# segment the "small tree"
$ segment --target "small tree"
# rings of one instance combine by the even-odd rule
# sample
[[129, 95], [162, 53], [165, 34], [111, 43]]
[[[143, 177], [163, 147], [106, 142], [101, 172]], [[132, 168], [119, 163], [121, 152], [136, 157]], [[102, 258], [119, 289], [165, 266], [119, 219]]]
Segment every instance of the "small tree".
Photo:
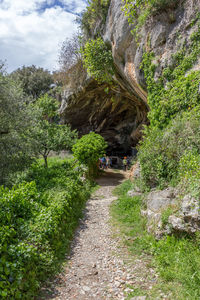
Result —
[[72, 149], [73, 152], [75, 157], [82, 163], [88, 166], [89, 170], [89, 176], [92, 176], [91, 177], [95, 175], [97, 171], [97, 165], [99, 157], [103, 156], [104, 153], [107, 146], [107, 144], [103, 138], [103, 137], [98, 134], [92, 132], [86, 135], [85, 135], [76, 142]]
[[62, 150], [70, 150], [72, 147], [77, 137], [76, 131], [71, 131], [70, 126], [66, 125], [62, 125], [58, 124], [58, 104], [55, 99], [46, 94], [38, 99], [36, 103], [34, 108], [35, 116], [35, 125], [33, 129], [29, 133], [30, 138], [33, 142], [35, 146], [35, 153], [41, 154], [44, 160], [45, 167], [48, 167], [47, 159], [50, 151], [54, 151], [59, 152]]

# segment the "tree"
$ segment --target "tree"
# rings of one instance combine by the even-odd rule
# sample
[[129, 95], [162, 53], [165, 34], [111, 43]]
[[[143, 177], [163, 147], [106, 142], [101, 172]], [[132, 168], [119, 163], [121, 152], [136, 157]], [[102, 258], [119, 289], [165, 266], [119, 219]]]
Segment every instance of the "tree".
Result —
[[60, 70], [56, 73], [55, 74], [57, 79], [63, 83], [64, 85], [68, 83], [68, 81], [72, 83], [73, 82], [75, 82], [75, 87], [77, 81], [84, 73], [86, 77], [86, 71], [84, 71], [82, 61], [80, 50], [82, 42], [78, 32], [76, 35], [71, 38], [66, 38], [61, 47], [58, 62], [59, 60]]
[[34, 65], [30, 66], [23, 66], [22, 68], [18, 68], [18, 69], [11, 73], [11, 77], [15, 80], [19, 81], [20, 82], [22, 87], [25, 94], [34, 98], [35, 99], [48, 92], [50, 89], [51, 84], [53, 84], [53, 78], [49, 71], [44, 69], [40, 67], [37, 67]]
[[58, 124], [59, 117], [58, 116], [58, 105], [57, 101], [53, 98], [46, 94], [39, 98], [35, 104], [31, 104], [35, 115], [35, 126], [29, 132], [29, 136], [32, 141], [34, 145], [35, 153], [37, 153], [43, 157], [45, 165], [45, 167], [48, 167], [48, 163], [47, 159], [50, 151], [54, 151], [59, 152], [62, 150], [70, 150], [72, 147], [77, 137], [76, 131], [71, 131], [70, 126], [66, 125], [62, 125]]
[[22, 90], [17, 83], [13, 80], [5, 73], [3, 64], [0, 63], [0, 129], [0, 184], [4, 184], [7, 183], [10, 174], [14, 172], [22, 169], [26, 166], [31, 162], [33, 153], [31, 145], [27, 140], [25, 133], [29, 126], [33, 126], [32, 122], [32, 118], [28, 108], [26, 104], [26, 100], [23, 95], [23, 91]]
[[81, 49], [81, 40], [79, 35], [78, 33], [71, 38], [66, 38], [64, 42], [62, 44], [59, 55], [59, 63], [62, 70], [68, 70], [73, 66], [79, 61], [81, 60], [80, 47]]
[[93, 176], [96, 174], [98, 161], [99, 158], [104, 155], [105, 150], [107, 146], [107, 144], [101, 135], [91, 132], [90, 133], [81, 137], [72, 148], [74, 155], [80, 162], [88, 166], [89, 170], [89, 176]]

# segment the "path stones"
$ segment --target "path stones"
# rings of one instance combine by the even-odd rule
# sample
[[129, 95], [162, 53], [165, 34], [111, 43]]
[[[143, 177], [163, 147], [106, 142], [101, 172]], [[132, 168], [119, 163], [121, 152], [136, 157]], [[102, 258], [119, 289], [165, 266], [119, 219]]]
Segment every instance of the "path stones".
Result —
[[[147, 263], [141, 259], [133, 261], [126, 249], [120, 245], [121, 241], [120, 237], [113, 238], [113, 232], [114, 228], [111, 227], [109, 220], [109, 205], [117, 198], [112, 195], [112, 190], [124, 179], [121, 173], [107, 173], [100, 179], [98, 183], [101, 187], [91, 199], [87, 203], [85, 211], [85, 215], [77, 231], [71, 247], [71, 254], [67, 265], [64, 271], [59, 277], [61, 283], [58, 285], [55, 280], [52, 284], [51, 291], [52, 289], [51, 297], [45, 296], [38, 299], [43, 299], [66, 300], [105, 300], [110, 299], [125, 300], [128, 293], [133, 290], [129, 286], [137, 286], [147, 289], [152, 283], [151, 279], [155, 278], [155, 274], [151, 274], [150, 279], [148, 279], [149, 271], [147, 267]], [[146, 298], [137, 298], [137, 300], [143, 300]]]

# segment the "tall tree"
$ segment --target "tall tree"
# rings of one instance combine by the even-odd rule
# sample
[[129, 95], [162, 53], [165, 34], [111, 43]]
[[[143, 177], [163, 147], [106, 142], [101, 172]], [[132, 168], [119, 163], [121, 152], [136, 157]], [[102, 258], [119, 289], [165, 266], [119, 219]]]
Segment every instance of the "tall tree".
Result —
[[40, 67], [37, 67], [34, 65], [30, 66], [24, 66], [21, 68], [19, 68], [12, 73], [11, 72], [11, 76], [14, 80], [18, 80], [20, 82], [24, 92], [26, 95], [31, 96], [35, 99], [46, 93], [50, 90], [51, 84], [53, 84], [53, 77], [48, 70], [46, 70]]
[[82, 61], [80, 50], [82, 42], [80, 35], [78, 33], [71, 38], [66, 38], [61, 47], [59, 52], [59, 56], [58, 61], [60, 66], [59, 71], [55, 74], [56, 78], [60, 81], [65, 85], [69, 82], [72, 84], [74, 81], [75, 87], [77, 81], [87, 74], [85, 70], [84, 72]]
[[10, 78], [5, 72], [2, 63], [0, 63], [0, 131], [0, 184], [5, 183], [11, 173], [24, 167], [29, 163], [30, 163], [32, 154], [31, 147], [26, 138], [24, 133], [31, 124], [31, 115], [26, 104], [26, 99], [24, 99], [22, 90], [15, 81]]

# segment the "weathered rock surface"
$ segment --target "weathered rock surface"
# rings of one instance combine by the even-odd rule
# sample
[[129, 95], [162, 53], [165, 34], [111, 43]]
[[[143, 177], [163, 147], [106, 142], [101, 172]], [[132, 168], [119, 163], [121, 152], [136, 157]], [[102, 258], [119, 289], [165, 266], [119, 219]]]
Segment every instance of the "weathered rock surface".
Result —
[[138, 44], [135, 40], [134, 37], [131, 33], [132, 27], [128, 25], [127, 19], [121, 9], [123, 1], [113, 0], [111, 2], [104, 35], [104, 39], [111, 44], [115, 64], [117, 67], [121, 77], [121, 81], [125, 84], [126, 89], [130, 90], [134, 94], [145, 101], [146, 97], [145, 88], [146, 90], [146, 84], [143, 73], [140, 68], [144, 51], [153, 51], [155, 55], [155, 62], [157, 66], [155, 76], [158, 77], [164, 67], [171, 63], [172, 54], [176, 53], [184, 43], [189, 44], [189, 36], [196, 30], [197, 26], [190, 26], [200, 8], [200, 2], [197, 0], [175, 1], [174, 4], [153, 15], [141, 29], [139, 33], [140, 37]]
[[159, 212], [162, 210], [166, 209], [169, 205], [174, 204], [175, 194], [176, 193], [174, 188], [167, 188], [167, 189], [160, 191], [153, 191], [148, 194], [146, 204], [147, 202], [147, 210], [150, 210], [154, 212]]
[[[114, 87], [105, 93], [106, 85], [101, 85], [89, 78], [83, 69], [78, 69], [78, 80], [72, 77], [71, 82], [69, 78], [63, 98], [62, 102], [61, 111], [63, 122], [69, 123], [82, 134], [88, 133], [92, 130], [101, 134], [105, 137], [113, 151], [117, 149], [121, 152], [126, 152], [131, 146], [135, 146], [141, 137], [141, 133], [142, 125], [147, 123], [147, 118], [148, 106], [146, 102], [147, 97], [146, 84], [143, 73], [140, 68], [144, 51], [153, 51], [155, 54], [155, 61], [156, 66], [155, 78], [158, 78], [165, 66], [171, 63], [172, 55], [177, 52], [184, 43], [188, 46], [190, 34], [196, 30], [196, 26], [190, 26], [200, 8], [200, 1], [196, 0], [176, 1], [174, 5], [152, 16], [141, 30], [140, 35], [140, 39], [137, 43], [131, 32], [132, 28], [128, 23], [127, 18], [121, 8], [123, 2], [118, 0], [111, 0], [111, 2], [105, 26], [100, 25], [100, 31], [105, 41], [110, 44], [112, 51], [115, 68], [114, 83]], [[200, 68], [198, 63], [194, 66], [195, 70]], [[97, 24], [95, 31], [98, 31]]]
[[171, 224], [174, 230], [179, 231], [184, 231], [189, 233], [193, 233], [199, 230], [200, 230], [200, 207], [199, 200], [198, 200], [194, 198], [190, 195], [185, 195], [182, 201], [180, 209], [179, 218], [175, 218], [175, 216], [170, 216], [168, 220], [169, 224]]
[[107, 141], [110, 147], [110, 152], [123, 152], [125, 155], [130, 147], [136, 145], [141, 137], [142, 124], [146, 122], [146, 117], [147, 109], [146, 104], [139, 102], [124, 89], [119, 86], [112, 87], [107, 90], [107, 84], [99, 84], [94, 80], [88, 79], [86, 84], [84, 86], [80, 86], [77, 90], [71, 89], [66, 90], [63, 96], [62, 104], [60, 109], [62, 118], [65, 123], [70, 123], [73, 129], [77, 129], [81, 135], [94, 131], [102, 135]]
[[[147, 208], [141, 212], [143, 216], [147, 217], [147, 228], [149, 232], [153, 232], [157, 238], [161, 238], [163, 234], [170, 234], [173, 232], [186, 232], [190, 234], [200, 230], [200, 210], [199, 201], [187, 194], [183, 199], [179, 199], [176, 189], [173, 188], [169, 188], [162, 191], [153, 191], [149, 193], [146, 199], [146, 204]], [[171, 215], [168, 217], [167, 224], [162, 224], [162, 214], [169, 208], [171, 208]], [[134, 197], [135, 195], [130, 190], [130, 194], [132, 193]]]

